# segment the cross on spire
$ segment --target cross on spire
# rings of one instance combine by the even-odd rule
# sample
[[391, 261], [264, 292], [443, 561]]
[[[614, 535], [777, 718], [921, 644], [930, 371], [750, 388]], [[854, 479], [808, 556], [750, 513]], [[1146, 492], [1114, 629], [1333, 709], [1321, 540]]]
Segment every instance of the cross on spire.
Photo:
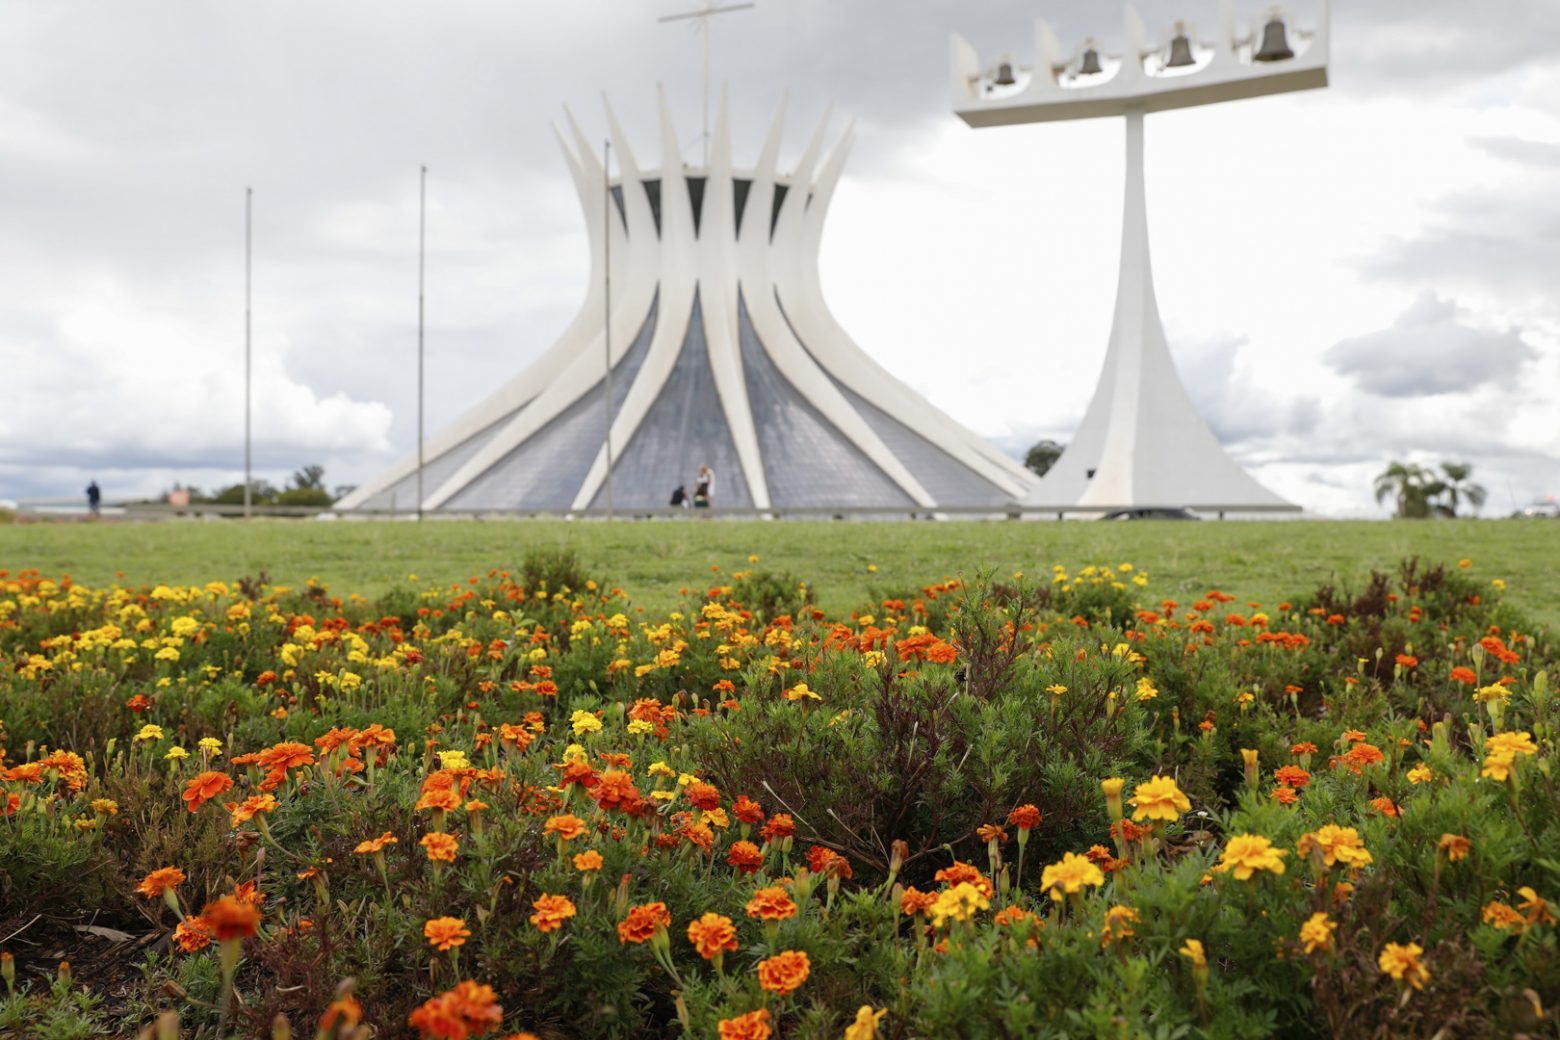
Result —
[[718, 0], [703, 0], [701, 7], [697, 10], [662, 17], [657, 20], [662, 23], [697, 19], [703, 42], [703, 128], [701, 137], [703, 144], [703, 164], [707, 170], [709, 164], [710, 131], [709, 124], [710, 72], [710, 21], [715, 16], [752, 8], [756, 5], [752, 2], [736, 3], [720, 5]]

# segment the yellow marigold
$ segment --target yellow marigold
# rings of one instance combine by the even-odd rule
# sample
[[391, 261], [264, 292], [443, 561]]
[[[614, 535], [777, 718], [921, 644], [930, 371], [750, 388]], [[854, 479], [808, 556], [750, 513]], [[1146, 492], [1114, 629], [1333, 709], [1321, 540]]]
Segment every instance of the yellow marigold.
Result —
[[1538, 748], [1527, 731], [1494, 734], [1486, 740], [1484, 747], [1484, 763], [1480, 775], [1504, 783], [1509, 777], [1511, 769], [1518, 755], [1536, 755]]
[[1200, 940], [1193, 938], [1188, 938], [1177, 952], [1189, 960], [1195, 968], [1202, 969], [1207, 968], [1207, 961], [1204, 947]]
[[1429, 980], [1430, 974], [1420, 959], [1424, 951], [1417, 943], [1402, 944], [1387, 943], [1378, 958], [1378, 963], [1381, 970], [1396, 980], [1405, 982], [1421, 991], [1425, 982]]
[[1212, 868], [1214, 872], [1232, 872], [1237, 880], [1249, 880], [1256, 872], [1264, 870], [1280, 875], [1284, 874], [1285, 866], [1282, 860], [1288, 852], [1273, 847], [1268, 838], [1260, 835], [1238, 834], [1231, 838], [1222, 853], [1219, 864]]
[[1048, 890], [1053, 901], [1061, 901], [1065, 894], [1077, 894], [1087, 886], [1098, 886], [1104, 883], [1104, 874], [1095, 863], [1084, 857], [1068, 852], [1061, 861], [1046, 866], [1042, 876], [1041, 887]]
[[1309, 855], [1313, 849], [1320, 850], [1326, 865], [1330, 867], [1340, 863], [1352, 869], [1369, 865], [1373, 860], [1371, 853], [1365, 849], [1355, 828], [1327, 824], [1315, 831], [1302, 836], [1297, 846], [1300, 855]]
[[1413, 784], [1417, 785], [1431, 781], [1434, 777], [1433, 771], [1424, 763], [1420, 763], [1410, 770], [1407, 774], [1408, 780]]
[[1103, 947], [1114, 941], [1121, 941], [1135, 934], [1132, 925], [1140, 920], [1138, 912], [1131, 907], [1123, 905], [1114, 905], [1106, 911], [1100, 936], [1101, 947]]
[[949, 919], [960, 921], [969, 920], [976, 912], [990, 908], [989, 900], [979, 888], [967, 882], [960, 882], [938, 894], [930, 909], [934, 926], [939, 928]]
[[1299, 937], [1304, 946], [1305, 953], [1309, 954], [1319, 949], [1330, 949], [1332, 945], [1332, 934], [1338, 926], [1325, 912], [1316, 912], [1310, 916], [1300, 929]]
[[876, 1040], [879, 1036], [879, 1024], [886, 1013], [886, 1009], [874, 1011], [872, 1007], [864, 1004], [858, 1010], [854, 1021], [846, 1027], [843, 1040]]
[[1190, 810], [1191, 806], [1189, 800], [1171, 777], [1156, 775], [1146, 782], [1136, 786], [1133, 798], [1127, 800], [1136, 808], [1132, 816], [1133, 821], [1152, 820], [1172, 822], [1178, 819], [1181, 814]]

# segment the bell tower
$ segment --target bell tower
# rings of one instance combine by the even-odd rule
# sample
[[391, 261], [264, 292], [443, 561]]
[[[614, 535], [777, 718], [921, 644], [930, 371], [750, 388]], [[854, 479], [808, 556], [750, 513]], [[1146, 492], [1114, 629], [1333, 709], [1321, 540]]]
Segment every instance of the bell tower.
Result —
[[1113, 116], [1123, 117], [1126, 134], [1124, 213], [1117, 295], [1110, 338], [1096, 391], [1070, 444], [1024, 505], [1064, 509], [1191, 508], [1209, 512], [1293, 512], [1299, 509], [1257, 482], [1234, 462], [1196, 411], [1176, 371], [1161, 322], [1153, 284], [1147, 224], [1144, 161], [1144, 119], [1148, 113], [1327, 86], [1329, 0], [1320, 0], [1315, 28], [1299, 31], [1283, 7], [1269, 7], [1244, 35], [1238, 32], [1231, 0], [1220, 0], [1218, 29], [1211, 41], [1201, 41], [1189, 22], [1176, 22], [1155, 42], [1132, 6], [1126, 12], [1126, 47], [1113, 55], [1094, 37], [1065, 52], [1047, 22], [1036, 20], [1034, 65], [1022, 68], [1006, 55], [984, 69], [974, 49], [957, 34], [951, 39], [953, 111], [974, 128]]

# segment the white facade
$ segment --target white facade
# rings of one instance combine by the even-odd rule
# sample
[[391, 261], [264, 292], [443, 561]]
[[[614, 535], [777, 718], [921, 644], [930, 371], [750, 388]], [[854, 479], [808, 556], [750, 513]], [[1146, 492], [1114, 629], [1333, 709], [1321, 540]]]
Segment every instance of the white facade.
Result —
[[[555, 345], [519, 375], [426, 444], [423, 480], [426, 511], [599, 510], [607, 505], [609, 403], [612, 501], [621, 510], [664, 507], [679, 484], [691, 494], [699, 465], [714, 468], [716, 508], [934, 510], [940, 507], [1000, 507], [1033, 493], [1038, 482], [1022, 466], [943, 414], [858, 348], [833, 317], [824, 301], [817, 265], [823, 222], [852, 140], [850, 129], [825, 150], [826, 116], [790, 175], [777, 171], [785, 104], [781, 105], [754, 168], [739, 172], [732, 166], [729, 104], [722, 93], [708, 169], [685, 166], [664, 92], [660, 100], [662, 169], [642, 170], [609, 107], [606, 119], [622, 175], [611, 180], [611, 205], [599, 156], [570, 115], [568, 138], [558, 137], [581, 200], [591, 241], [591, 285], [579, 314]], [[343, 500], [342, 510], [415, 510], [418, 462], [412, 454]], [[610, 252], [611, 330], [607, 338], [604, 275]]]
[[1253, 479], [1227, 455], [1193, 405], [1175, 369], [1159, 314], [1152, 276], [1146, 212], [1144, 161], [1144, 116], [1151, 112], [1327, 85], [1327, 0], [1320, 0], [1319, 28], [1295, 41], [1300, 49], [1287, 57], [1257, 56], [1272, 14], [1254, 23], [1249, 35], [1239, 36], [1231, 2], [1221, 0], [1218, 32], [1211, 42], [1198, 41], [1194, 29], [1181, 23], [1152, 46], [1140, 17], [1127, 8], [1125, 52], [1111, 56], [1091, 40], [1065, 55], [1046, 22], [1036, 22], [1034, 67], [1022, 68], [1004, 57], [992, 71], [982, 71], [974, 50], [955, 34], [952, 43], [952, 91], [954, 111], [974, 127], [1123, 115], [1126, 129], [1126, 166], [1121, 259], [1113, 324], [1099, 382], [1079, 427], [1060, 459], [1022, 503], [1029, 507], [1111, 509], [1187, 507], [1206, 511], [1259, 512], [1299, 510]]

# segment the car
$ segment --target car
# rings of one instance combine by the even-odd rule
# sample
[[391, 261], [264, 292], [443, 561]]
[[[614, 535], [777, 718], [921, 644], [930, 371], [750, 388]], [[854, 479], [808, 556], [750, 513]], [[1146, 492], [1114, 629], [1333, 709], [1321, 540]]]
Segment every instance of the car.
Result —
[[1532, 503], [1513, 514], [1516, 518], [1560, 518], [1560, 504], [1552, 500], [1546, 501], [1541, 500]]
[[1100, 518], [1104, 520], [1200, 520], [1201, 518], [1185, 508], [1151, 507], [1116, 510], [1105, 514]]

